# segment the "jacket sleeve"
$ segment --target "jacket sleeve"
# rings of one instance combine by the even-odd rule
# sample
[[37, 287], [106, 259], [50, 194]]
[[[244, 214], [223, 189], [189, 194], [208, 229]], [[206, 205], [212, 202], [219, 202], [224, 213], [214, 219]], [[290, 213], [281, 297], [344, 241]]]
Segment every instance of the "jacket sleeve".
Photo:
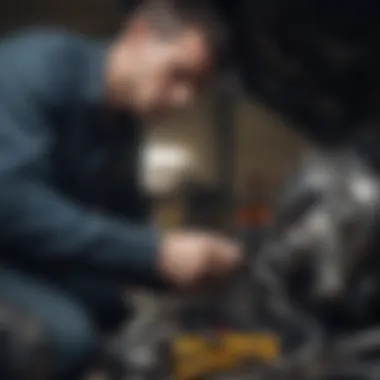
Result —
[[0, 239], [5, 246], [16, 247], [15, 251], [24, 256], [24, 259], [45, 264], [91, 267], [127, 281], [138, 279], [140, 283], [149, 283], [155, 280], [156, 259], [159, 236], [151, 229], [126, 223], [123, 219], [103, 217], [92, 212], [61, 193], [50, 180], [52, 168], [47, 157], [51, 154], [54, 141], [45, 113], [41, 111], [37, 96], [28, 90], [28, 86], [23, 86], [19, 79], [11, 86], [4, 85], [0, 89]]
[[139, 223], [144, 223], [153, 224], [153, 202], [144, 193], [142, 189], [140, 189], [136, 183], [131, 184], [121, 181], [115, 187], [113, 190], [112, 199], [111, 198], [109, 208], [114, 214], [124, 218], [130, 218]]

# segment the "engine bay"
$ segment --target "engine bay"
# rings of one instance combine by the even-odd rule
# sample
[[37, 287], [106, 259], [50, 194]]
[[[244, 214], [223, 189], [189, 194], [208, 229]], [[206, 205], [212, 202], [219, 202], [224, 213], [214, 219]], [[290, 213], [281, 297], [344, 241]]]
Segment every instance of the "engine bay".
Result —
[[245, 265], [228, 283], [211, 293], [196, 297], [154, 297], [156, 301], [148, 317], [136, 313], [123, 343], [124, 363], [128, 370], [128, 378], [147, 379], [151, 377], [178, 380], [218, 379], [319, 379], [376, 379], [379, 363], [380, 335], [378, 298], [380, 288], [377, 274], [380, 262], [377, 257], [377, 223], [380, 200], [379, 177], [352, 149], [329, 152], [316, 152], [306, 157], [298, 169], [285, 183], [275, 206], [276, 221], [268, 230], [258, 251], [248, 253]]

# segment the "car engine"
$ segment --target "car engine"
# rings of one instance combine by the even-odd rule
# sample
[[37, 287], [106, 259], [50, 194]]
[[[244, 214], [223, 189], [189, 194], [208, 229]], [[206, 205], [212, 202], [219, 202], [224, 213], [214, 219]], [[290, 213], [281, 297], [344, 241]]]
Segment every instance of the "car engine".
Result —
[[137, 313], [121, 343], [123, 356], [119, 361], [119, 371], [114, 371], [112, 379], [136, 379], [143, 380], [152, 378], [182, 380], [214, 379], [219, 380], [272, 379], [327, 380], [376, 379], [380, 377], [377, 373], [380, 368], [380, 334], [379, 281], [380, 261], [377, 255], [380, 201], [380, 176], [353, 149], [313, 152], [305, 157], [298, 168], [279, 191], [275, 206], [275, 221], [269, 228], [258, 252], [247, 253], [246, 263], [240, 271], [217, 291], [190, 299], [173, 296], [154, 296], [151, 311], [143, 313]]

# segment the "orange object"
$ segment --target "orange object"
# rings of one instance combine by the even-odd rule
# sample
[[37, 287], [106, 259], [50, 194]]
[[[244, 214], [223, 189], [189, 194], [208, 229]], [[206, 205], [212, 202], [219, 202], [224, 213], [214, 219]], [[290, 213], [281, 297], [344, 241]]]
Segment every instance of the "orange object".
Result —
[[260, 226], [265, 225], [271, 222], [272, 218], [272, 213], [270, 207], [266, 205], [261, 204], [257, 205], [244, 206], [241, 209], [237, 211], [237, 217], [236, 215], [238, 225], [243, 226]]
[[172, 347], [172, 351], [174, 362], [174, 380], [195, 380], [205, 378], [209, 375], [241, 368], [247, 363], [252, 362], [257, 362], [263, 364], [273, 361], [280, 355], [281, 349], [281, 345], [278, 337], [272, 334], [260, 333], [243, 333], [233, 332], [222, 334], [217, 341], [208, 341], [207, 337], [200, 335], [188, 335], [182, 336], [175, 340]]

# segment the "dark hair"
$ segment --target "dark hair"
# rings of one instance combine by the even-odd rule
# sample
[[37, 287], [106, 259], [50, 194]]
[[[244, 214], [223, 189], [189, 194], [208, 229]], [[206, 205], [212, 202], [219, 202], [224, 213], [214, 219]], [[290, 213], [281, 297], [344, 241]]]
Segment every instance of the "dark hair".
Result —
[[168, 36], [176, 35], [180, 29], [185, 27], [198, 28], [204, 35], [206, 42], [214, 55], [217, 61], [221, 63], [228, 56], [229, 38], [229, 34], [226, 26], [219, 15], [217, 10], [208, 0], [142, 0], [137, 5], [131, 15], [131, 19], [140, 18], [148, 20], [158, 33]]

